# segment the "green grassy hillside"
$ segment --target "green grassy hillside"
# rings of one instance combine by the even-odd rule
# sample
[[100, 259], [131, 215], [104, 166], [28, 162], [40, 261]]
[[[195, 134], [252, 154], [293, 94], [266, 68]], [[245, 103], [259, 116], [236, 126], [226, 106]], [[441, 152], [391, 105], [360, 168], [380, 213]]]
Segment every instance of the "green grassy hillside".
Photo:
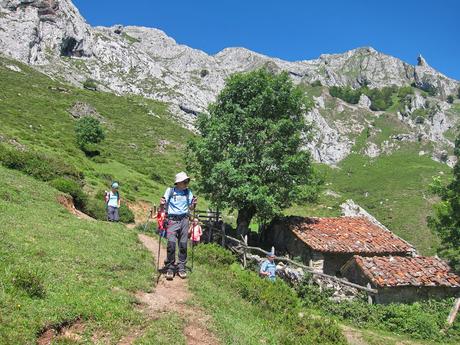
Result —
[[57, 326], [78, 320], [92, 320], [86, 324], [85, 339], [89, 339], [93, 333], [109, 334], [110, 344], [119, 338], [131, 327], [147, 323], [142, 314], [133, 308], [134, 299], [132, 292], [151, 287], [154, 274], [150, 256], [137, 241], [136, 234], [119, 225], [100, 222], [79, 220], [56, 202], [58, 192], [47, 185], [15, 171], [0, 167], [0, 239], [0, 345], [34, 344], [37, 337], [47, 326]]
[[[93, 195], [106, 188], [113, 179], [121, 182], [123, 196], [131, 200], [141, 200], [156, 201], [175, 173], [185, 167], [184, 146], [193, 133], [176, 124], [168, 112], [166, 104], [134, 96], [117, 96], [112, 94], [78, 89], [54, 81], [22, 64], [2, 58], [0, 62], [0, 114], [2, 121], [0, 129], [0, 140], [5, 145], [41, 152], [63, 160], [84, 173], [85, 192]], [[419, 157], [419, 151], [432, 152], [429, 143], [399, 143], [400, 149], [373, 159], [363, 155], [363, 151], [368, 143], [380, 144], [396, 134], [408, 133], [409, 128], [398, 120], [394, 108], [379, 116], [370, 111], [336, 111], [337, 99], [327, 96], [325, 100], [326, 109], [321, 110], [323, 116], [332, 121], [339, 121], [351, 129], [353, 123], [370, 124], [371, 128], [357, 129], [349, 133], [350, 139], [357, 139], [353, 154], [338, 164], [338, 168], [318, 167], [324, 172], [326, 188], [340, 196], [322, 195], [317, 204], [295, 206], [286, 213], [315, 216], [339, 215], [339, 204], [348, 197], [354, 199], [392, 230], [415, 245], [422, 253], [433, 254], [437, 246], [437, 239], [426, 226], [426, 217], [431, 211], [433, 199], [426, 191], [432, 176], [442, 173], [446, 176], [450, 170], [447, 166], [431, 160], [427, 155]], [[102, 118], [107, 137], [99, 147], [101, 155], [90, 159], [76, 146], [74, 130], [75, 120], [68, 111], [77, 102], [84, 102], [95, 108]], [[306, 86], [305, 91], [312, 96], [327, 95], [327, 90], [320, 86]], [[453, 106], [448, 116], [459, 116], [460, 110]], [[20, 68], [21, 72], [12, 71], [6, 65], [14, 65]], [[456, 135], [451, 131], [447, 135]]]
[[[123, 195], [129, 199], [158, 199], [165, 185], [169, 184], [174, 174], [185, 166], [182, 150], [187, 139], [192, 136], [191, 132], [178, 126], [170, 117], [166, 104], [134, 96], [121, 97], [108, 93], [83, 90], [56, 82], [22, 64], [6, 59], [0, 59], [0, 115], [1, 119], [0, 138], [4, 143], [20, 146], [24, 145], [26, 149], [42, 152], [58, 157], [73, 165], [84, 173], [87, 192], [93, 192], [106, 188], [112, 180], [120, 181]], [[100, 156], [90, 159], [76, 146], [74, 132], [75, 120], [68, 112], [76, 102], [83, 102], [93, 107], [102, 117], [103, 126], [106, 132], [106, 139], [98, 148], [101, 152]], [[11, 71], [6, 65], [14, 65], [20, 68], [21, 72]]]

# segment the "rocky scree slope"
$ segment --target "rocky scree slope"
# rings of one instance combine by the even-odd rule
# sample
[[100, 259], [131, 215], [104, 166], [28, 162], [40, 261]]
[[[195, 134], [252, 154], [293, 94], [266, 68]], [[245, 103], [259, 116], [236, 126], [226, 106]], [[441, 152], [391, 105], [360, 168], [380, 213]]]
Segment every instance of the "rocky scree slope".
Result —
[[[305, 84], [320, 81], [325, 87], [342, 86], [380, 88], [392, 85], [400, 86], [413, 85], [424, 90], [436, 90], [436, 110], [422, 128], [411, 121], [407, 114], [426, 107], [426, 102], [417, 93], [405, 114], [399, 114], [401, 122], [406, 123], [410, 132], [404, 134], [407, 140], [419, 140], [421, 136], [434, 143], [434, 157], [448, 156], [446, 148], [452, 148], [452, 142], [442, 135], [456, 124], [456, 120], [448, 116], [447, 111], [451, 107], [444, 101], [448, 95], [455, 94], [460, 84], [431, 68], [421, 56], [416, 67], [379, 52], [370, 47], [351, 50], [342, 54], [321, 55], [318, 59], [293, 62], [268, 57], [243, 48], [227, 48], [215, 55], [209, 55], [201, 51], [177, 43], [160, 30], [141, 27], [90, 27], [70, 0], [0, 0], [0, 50], [8, 56], [26, 63], [55, 78], [81, 85], [88, 79], [95, 79], [99, 89], [121, 94], [132, 93], [167, 102], [182, 123], [191, 129], [197, 113], [204, 110], [224, 86], [225, 80], [230, 74], [265, 67], [273, 71], [287, 71], [295, 82]], [[310, 147], [316, 160], [330, 164], [336, 164], [350, 153], [355, 142], [355, 135], [368, 126], [367, 122], [354, 121], [338, 124], [323, 113], [339, 113], [345, 110], [366, 112], [375, 117], [381, 114], [369, 112], [369, 100], [365, 98], [357, 105], [352, 107], [339, 102], [333, 110], [329, 108], [326, 91], [321, 95], [316, 98], [316, 107], [309, 113], [309, 118], [319, 130]], [[374, 156], [384, 151], [384, 146], [372, 147], [365, 151]]]

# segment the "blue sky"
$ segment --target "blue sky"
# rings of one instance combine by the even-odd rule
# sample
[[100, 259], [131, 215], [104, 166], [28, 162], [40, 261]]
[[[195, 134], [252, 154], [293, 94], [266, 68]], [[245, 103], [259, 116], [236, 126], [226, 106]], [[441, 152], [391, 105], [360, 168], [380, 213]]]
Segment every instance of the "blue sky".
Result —
[[147, 26], [161, 29], [178, 42], [213, 54], [227, 47], [244, 47], [263, 54], [291, 61], [317, 58], [321, 53], [338, 53], [361, 46], [371, 46], [380, 51], [414, 64], [419, 53], [423, 55], [429, 64], [450, 77], [460, 80], [460, 0], [387, 0], [383, 1], [345, 0], [318, 1], [284, 0], [231, 0], [187, 0], [163, 1], [141, 0], [134, 1], [110, 0], [72, 0], [91, 25], [110, 26], [116, 24]]

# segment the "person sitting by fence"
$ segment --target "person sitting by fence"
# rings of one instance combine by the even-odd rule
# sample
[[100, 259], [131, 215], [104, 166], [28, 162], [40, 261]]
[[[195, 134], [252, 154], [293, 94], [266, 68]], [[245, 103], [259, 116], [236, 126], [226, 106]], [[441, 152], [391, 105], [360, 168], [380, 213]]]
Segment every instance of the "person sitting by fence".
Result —
[[189, 236], [192, 242], [192, 246], [194, 246], [200, 243], [201, 238], [202, 234], [202, 229], [199, 223], [197, 218], [194, 218], [189, 230]]
[[263, 277], [265, 277], [272, 281], [275, 281], [276, 277], [276, 265], [274, 262], [275, 254], [272, 252], [268, 252], [267, 255], [267, 260], [266, 260], [262, 263], [259, 274]]

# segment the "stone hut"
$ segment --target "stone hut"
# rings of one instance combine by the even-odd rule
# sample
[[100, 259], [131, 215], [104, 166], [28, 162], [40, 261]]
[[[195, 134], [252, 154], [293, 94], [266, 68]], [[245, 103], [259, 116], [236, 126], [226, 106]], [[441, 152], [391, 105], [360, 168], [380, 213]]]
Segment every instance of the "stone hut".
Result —
[[318, 271], [333, 275], [341, 275], [340, 268], [355, 255], [366, 256], [408, 256], [416, 254], [414, 247], [388, 230], [373, 223], [363, 217], [307, 218], [290, 216], [273, 221], [264, 232], [262, 241], [266, 247], [275, 246], [277, 252], [288, 254], [292, 257], [300, 257], [301, 261]]
[[420, 299], [437, 298], [441, 298], [460, 295], [460, 277], [451, 271], [447, 263], [436, 257], [404, 257], [398, 256], [376, 257], [365, 257], [356, 255], [351, 259], [342, 268], [342, 275], [352, 282], [362, 285], [370, 284], [374, 288], [378, 290], [378, 294], [374, 297], [376, 303], [407, 302], [412, 302]]

